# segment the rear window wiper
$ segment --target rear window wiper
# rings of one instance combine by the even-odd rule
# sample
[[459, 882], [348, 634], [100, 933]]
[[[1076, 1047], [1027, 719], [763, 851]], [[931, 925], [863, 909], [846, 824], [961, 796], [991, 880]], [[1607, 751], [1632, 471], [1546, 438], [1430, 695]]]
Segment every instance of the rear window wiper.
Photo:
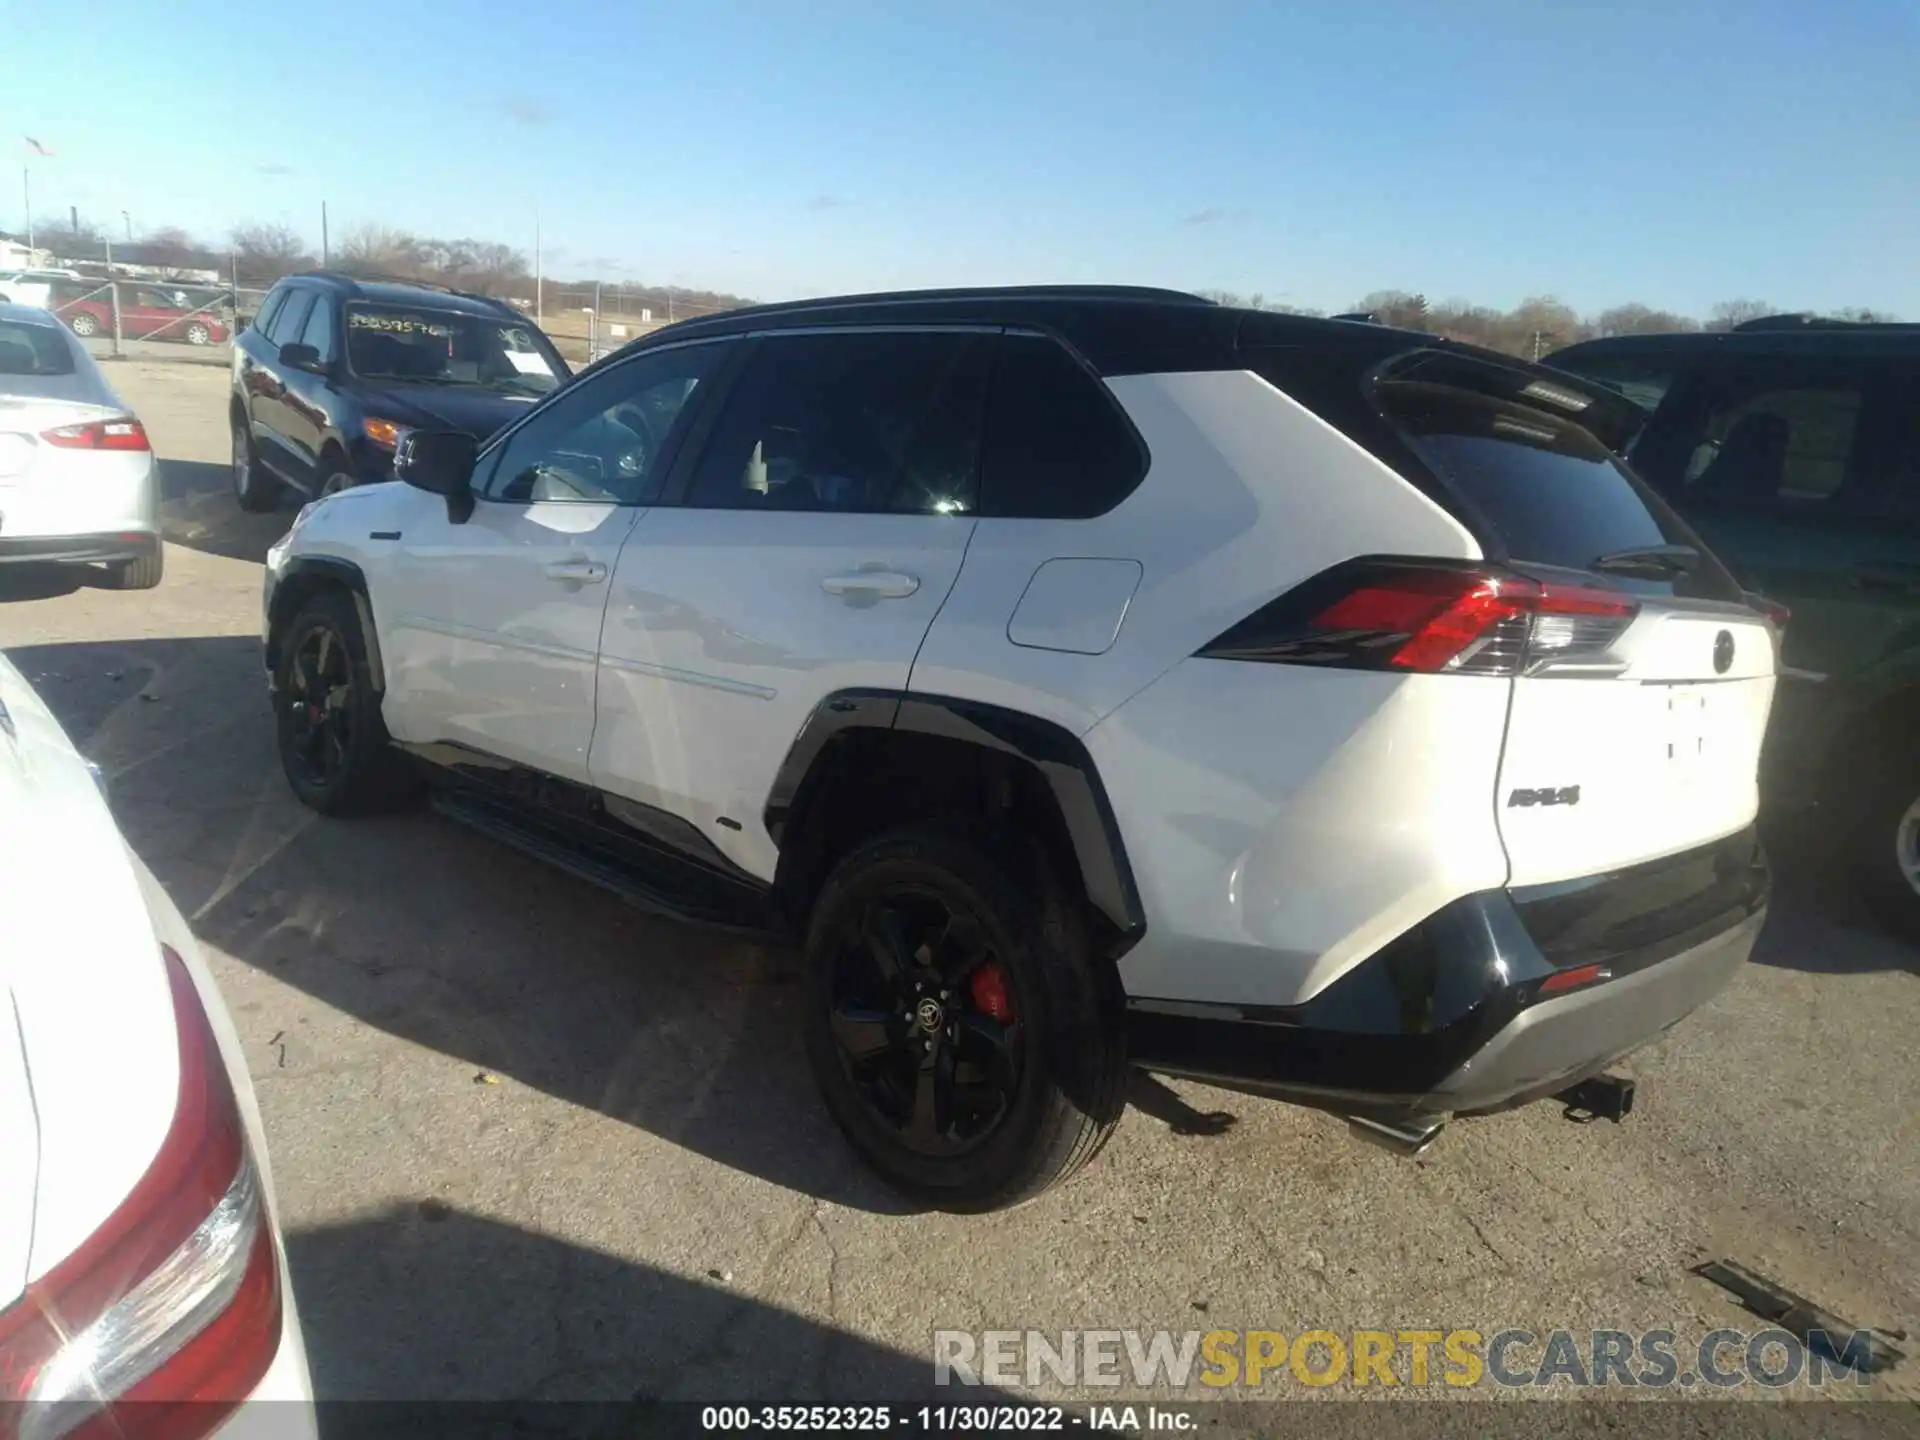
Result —
[[1684, 574], [1696, 568], [1703, 558], [1696, 547], [1683, 544], [1659, 544], [1610, 552], [1594, 558], [1587, 567], [1596, 572], [1662, 578]]

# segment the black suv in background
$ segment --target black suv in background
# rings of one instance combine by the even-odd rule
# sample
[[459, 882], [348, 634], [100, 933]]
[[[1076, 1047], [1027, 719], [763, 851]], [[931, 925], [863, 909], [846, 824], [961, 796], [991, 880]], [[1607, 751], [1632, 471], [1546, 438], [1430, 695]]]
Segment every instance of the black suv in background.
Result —
[[1679, 510], [1743, 584], [1788, 608], [1779, 684], [1763, 758], [1763, 797], [1771, 810], [1810, 810], [1820, 837], [1850, 860], [1865, 891], [1897, 929], [1920, 939], [1920, 324], [1855, 324], [1782, 316], [1748, 322], [1731, 332], [1626, 336], [1576, 344], [1549, 357], [1548, 364], [1617, 388], [1651, 413], [1629, 453], [1641, 474]]
[[362, 281], [328, 271], [292, 276], [275, 286], [234, 345], [231, 406], [233, 489], [242, 509], [267, 510], [279, 501], [283, 488], [318, 497], [357, 484], [391, 479], [391, 457], [402, 436], [415, 427], [462, 430], [481, 442], [569, 377], [570, 371], [547, 337], [525, 316], [493, 298], [416, 284]]

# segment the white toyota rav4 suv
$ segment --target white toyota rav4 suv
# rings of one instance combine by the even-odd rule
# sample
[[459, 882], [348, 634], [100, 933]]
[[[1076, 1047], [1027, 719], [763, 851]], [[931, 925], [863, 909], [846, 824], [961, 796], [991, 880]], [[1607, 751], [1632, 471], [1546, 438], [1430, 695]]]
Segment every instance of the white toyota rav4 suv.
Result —
[[1774, 686], [1775, 633], [1712, 556], [1615, 456], [1639, 414], [1606, 390], [1534, 365], [1385, 327], [1231, 310], [1170, 291], [1061, 288], [883, 295], [765, 307], [666, 328], [593, 367], [488, 442], [418, 431], [401, 445], [393, 482], [307, 506], [268, 560], [264, 638], [286, 775], [307, 805], [332, 815], [399, 801], [428, 784], [446, 811], [662, 913], [801, 936], [808, 976], [799, 1018], [825, 1103], [856, 1149], [889, 1181], [940, 1206], [981, 1209], [1026, 1199], [1094, 1154], [1119, 1115], [1128, 1065], [1326, 1107], [1412, 1149], [1451, 1117], [1569, 1092], [1617, 1118], [1631, 1092], [1592, 1077], [1708, 999], [1746, 959], [1764, 917], [1769, 878], [1755, 835], [1757, 754]]

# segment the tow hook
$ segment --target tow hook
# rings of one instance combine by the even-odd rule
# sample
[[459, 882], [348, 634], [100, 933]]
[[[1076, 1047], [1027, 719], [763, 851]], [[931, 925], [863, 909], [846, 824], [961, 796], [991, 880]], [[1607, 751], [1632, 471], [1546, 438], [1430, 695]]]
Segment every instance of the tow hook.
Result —
[[1635, 1081], [1622, 1076], [1603, 1074], [1582, 1081], [1558, 1093], [1554, 1098], [1565, 1106], [1564, 1117], [1577, 1123], [1589, 1123], [1600, 1118], [1616, 1124], [1632, 1112], [1635, 1095]]

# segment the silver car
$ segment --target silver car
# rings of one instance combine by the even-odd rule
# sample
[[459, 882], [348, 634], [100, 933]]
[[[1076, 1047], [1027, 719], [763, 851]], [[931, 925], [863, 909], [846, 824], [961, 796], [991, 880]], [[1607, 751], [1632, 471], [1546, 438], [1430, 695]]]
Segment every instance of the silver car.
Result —
[[158, 466], [143, 426], [113, 390], [94, 360], [55, 318], [44, 310], [0, 303], [0, 562], [104, 565], [106, 582], [116, 588], [141, 589], [156, 587], [162, 578], [163, 548], [159, 532]]

